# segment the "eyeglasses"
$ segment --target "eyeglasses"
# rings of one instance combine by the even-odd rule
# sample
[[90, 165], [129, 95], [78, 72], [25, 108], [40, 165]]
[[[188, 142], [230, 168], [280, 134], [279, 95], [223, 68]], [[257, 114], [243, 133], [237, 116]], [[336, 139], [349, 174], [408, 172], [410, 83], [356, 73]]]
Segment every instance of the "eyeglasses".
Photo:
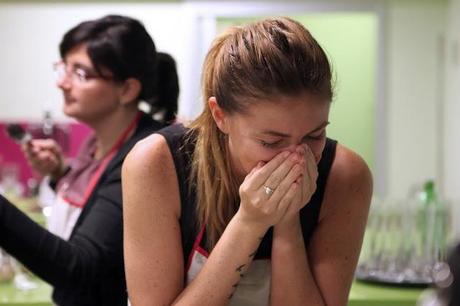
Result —
[[52, 65], [55, 73], [55, 76], [57, 81], [61, 80], [65, 77], [70, 77], [70, 80], [75, 84], [83, 84], [87, 82], [92, 79], [101, 78], [106, 79], [110, 79], [110, 77], [105, 77], [98, 74], [94, 72], [89, 71], [82, 67], [70, 67], [64, 62], [60, 61]]

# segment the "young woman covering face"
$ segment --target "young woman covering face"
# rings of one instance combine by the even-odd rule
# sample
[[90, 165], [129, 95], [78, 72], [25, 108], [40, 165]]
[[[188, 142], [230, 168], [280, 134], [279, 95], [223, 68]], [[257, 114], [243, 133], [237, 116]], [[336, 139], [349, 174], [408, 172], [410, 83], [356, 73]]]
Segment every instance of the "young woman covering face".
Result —
[[128, 156], [123, 168], [123, 175], [125, 263], [129, 297], [134, 305], [346, 305], [360, 249], [372, 191], [371, 175], [364, 161], [356, 154], [333, 140], [326, 138], [330, 102], [332, 98], [331, 73], [327, 57], [316, 41], [302, 25], [288, 18], [267, 19], [242, 27], [233, 27], [215, 40], [205, 60], [202, 83], [205, 106], [202, 114], [188, 126], [176, 125], [166, 128], [137, 144]]

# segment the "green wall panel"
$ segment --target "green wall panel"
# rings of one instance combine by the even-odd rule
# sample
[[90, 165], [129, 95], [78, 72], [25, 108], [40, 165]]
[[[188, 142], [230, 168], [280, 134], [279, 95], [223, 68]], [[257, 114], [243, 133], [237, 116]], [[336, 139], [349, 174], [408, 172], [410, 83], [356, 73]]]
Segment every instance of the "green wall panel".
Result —
[[359, 153], [372, 169], [374, 164], [374, 140], [375, 136], [374, 120], [377, 49], [377, 16], [370, 13], [329, 13], [312, 15], [292, 16], [307, 27], [316, 38], [326, 51], [332, 64], [335, 76], [335, 97], [331, 107], [330, 120], [331, 124], [328, 128], [328, 135]]

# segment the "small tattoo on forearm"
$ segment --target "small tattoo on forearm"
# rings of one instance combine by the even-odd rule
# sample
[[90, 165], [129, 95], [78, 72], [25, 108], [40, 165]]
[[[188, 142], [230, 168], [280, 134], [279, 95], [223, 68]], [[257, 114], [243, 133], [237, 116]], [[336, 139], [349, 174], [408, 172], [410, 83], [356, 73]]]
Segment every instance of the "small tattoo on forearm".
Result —
[[242, 265], [241, 265], [238, 267], [237, 268], [235, 271], [238, 272], [242, 272], [243, 268], [247, 265], [244, 264]]
[[229, 295], [228, 299], [231, 299], [233, 296], [237, 288], [238, 284], [238, 282], [233, 285], [232, 286], [233, 289], [231, 294]]

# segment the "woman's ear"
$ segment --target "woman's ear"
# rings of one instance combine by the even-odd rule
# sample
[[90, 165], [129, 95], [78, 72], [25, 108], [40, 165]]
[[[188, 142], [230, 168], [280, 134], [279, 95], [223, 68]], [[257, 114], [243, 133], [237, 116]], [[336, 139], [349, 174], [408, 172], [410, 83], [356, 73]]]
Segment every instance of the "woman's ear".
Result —
[[214, 120], [217, 126], [221, 131], [222, 133], [227, 134], [228, 134], [228, 128], [229, 130], [228, 123], [228, 116], [225, 112], [225, 111], [221, 109], [217, 102], [216, 98], [213, 96], [208, 99], [208, 105]]
[[139, 80], [135, 78], [129, 78], [125, 80], [121, 86], [120, 97], [120, 104], [124, 106], [126, 106], [132, 102], [137, 100], [138, 97], [141, 91], [141, 84]]

